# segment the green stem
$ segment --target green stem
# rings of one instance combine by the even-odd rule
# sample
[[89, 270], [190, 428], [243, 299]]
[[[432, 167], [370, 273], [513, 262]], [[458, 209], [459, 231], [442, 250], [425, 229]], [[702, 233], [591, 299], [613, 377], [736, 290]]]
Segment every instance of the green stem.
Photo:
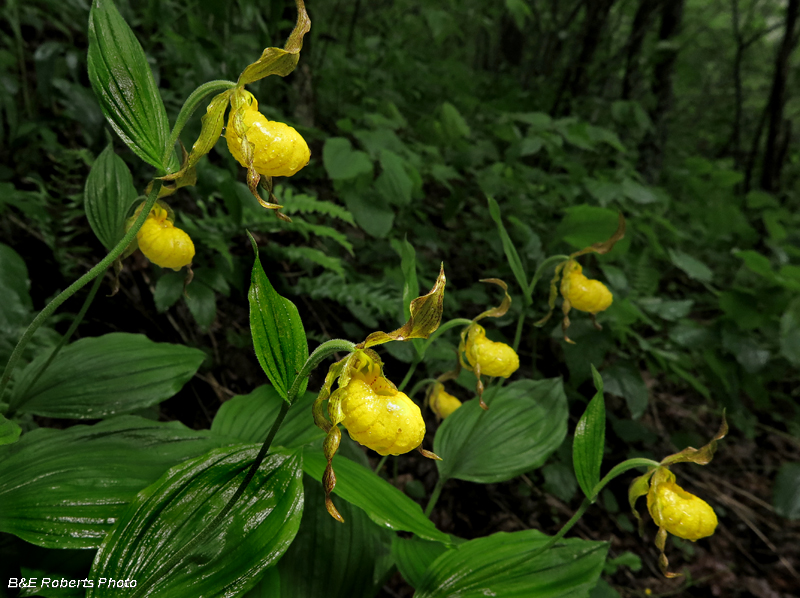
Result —
[[[22, 398], [33, 383], [41, 377], [51, 364], [60, 351], [67, 343], [83, 319], [97, 292], [103, 281], [103, 274], [97, 276], [79, 312], [72, 322], [68, 330], [53, 349], [47, 359], [37, 372], [36, 375], [31, 378], [31, 382], [28, 387], [22, 391], [16, 391], [15, 396]], [[9, 417], [13, 414], [9, 412]]]
[[518, 352], [519, 346], [521, 340], [522, 330], [526, 315], [527, 305], [525, 305], [521, 311], [518, 319], [513, 344], [513, 349], [515, 353]]
[[196, 536], [175, 553], [169, 560], [152, 575], [132, 597], [138, 598], [151, 588], [154, 580], [158, 580], [166, 576], [193, 549], [207, 540], [217, 529], [244, 493], [267, 454], [277, 432], [296, 398], [303, 381], [319, 363], [327, 357], [338, 351], [352, 351], [355, 347], [354, 343], [340, 339], [333, 339], [322, 344], [310, 355], [294, 380], [288, 394], [289, 400], [284, 402], [262, 446], [244, 478], [234, 494], [215, 518]]
[[182, 107], [165, 148], [162, 160], [162, 164], [168, 164], [170, 156], [183, 128], [196, 109], [207, 96], [213, 93], [222, 92], [235, 87], [236, 83], [229, 81], [217, 80], [208, 82], [198, 87], [187, 99]]
[[429, 517], [433, 510], [441, 494], [443, 488], [447, 480], [444, 478], [440, 477], [437, 481], [427, 505], [424, 513], [426, 517]]
[[406, 395], [412, 399], [421, 388], [428, 385], [436, 382], [436, 379], [432, 378], [426, 378], [419, 381], [413, 386], [411, 391]]
[[601, 490], [611, 481], [619, 475], [631, 469], [638, 467], [658, 467], [659, 463], [650, 459], [638, 458], [624, 461], [616, 466], [599, 482], [595, 486], [592, 490], [591, 496], [585, 498], [579, 508], [566, 524], [562, 527], [560, 531], [541, 547], [533, 552], [526, 560], [532, 559], [540, 555], [559, 541], [573, 527], [586, 511], [590, 505], [594, 503]]
[[5, 368], [0, 384], [0, 397], [2, 397], [14, 369], [21, 356], [24, 349], [36, 331], [61, 304], [105, 270], [124, 252], [138, 232], [148, 215], [157, 198], [162, 185], [161, 181], [155, 181], [152, 189], [146, 200], [145, 205], [131, 227], [122, 239], [109, 253], [105, 258], [51, 301], [36, 317], [31, 323], [17, 344]]
[[398, 389], [401, 393], [410, 380], [417, 367], [420, 362], [416, 357], [411, 364], [404, 378], [398, 387]]
[[541, 278], [547, 268], [553, 264], [563, 262], [569, 260], [571, 256], [565, 255], [555, 255], [544, 260], [537, 268], [527, 290], [529, 300], [532, 300], [532, 295], [536, 285]]
[[374, 470], [375, 475], [376, 474], [380, 474], [379, 473], [384, 465], [389, 456], [390, 455], [384, 455]]

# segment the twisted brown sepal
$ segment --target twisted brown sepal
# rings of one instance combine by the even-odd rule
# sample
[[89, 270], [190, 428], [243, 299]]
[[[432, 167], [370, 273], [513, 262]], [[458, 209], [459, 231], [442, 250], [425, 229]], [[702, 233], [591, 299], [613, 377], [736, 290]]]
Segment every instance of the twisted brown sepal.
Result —
[[476, 322], [487, 317], [491, 317], [496, 318], [501, 317], [506, 314], [511, 305], [512, 300], [510, 296], [507, 292], [507, 285], [503, 280], [495, 278], [491, 278], [487, 279], [481, 279], [480, 282], [485, 283], [495, 284], [501, 287], [504, 292], [504, 297], [500, 304], [497, 307], [487, 310], [476, 317], [471, 321]]
[[661, 461], [661, 465], [668, 465], [685, 462], [689, 462], [701, 465], [706, 465], [711, 461], [716, 450], [718, 441], [727, 435], [728, 431], [728, 426], [725, 414], [723, 410], [722, 421], [720, 427], [716, 434], [709, 443], [699, 449], [689, 447], [675, 454], [669, 456]]
[[386, 333], [381, 331], [372, 333], [361, 343], [356, 345], [356, 349], [363, 349], [396, 340], [407, 340], [415, 338], [427, 338], [440, 326], [443, 309], [443, 302], [446, 279], [442, 263], [440, 272], [434, 285], [429, 293], [413, 300], [410, 305], [410, 318], [403, 326], [392, 332]]
[[554, 275], [550, 283], [550, 288], [548, 300], [549, 312], [541, 319], [533, 324], [537, 327], [542, 327], [551, 317], [555, 307], [555, 303], [558, 296], [558, 283], [565, 265], [570, 261], [567, 260], [557, 265], [555, 269]]
[[106, 297], [112, 297], [116, 295], [119, 291], [120, 287], [119, 277], [122, 269], [122, 263], [121, 258], [117, 258], [113, 263], [114, 276], [112, 284], [112, 292]]
[[626, 222], [622, 213], [618, 213], [618, 227], [612, 236], [608, 239], [606, 241], [595, 243], [581, 250], [570, 255], [570, 258], [573, 258], [590, 253], [606, 254], [612, 250], [616, 243], [624, 238], [626, 227]]
[[326, 495], [325, 499], [326, 507], [330, 515], [340, 522], [344, 522], [343, 518], [334, 505], [330, 496], [336, 484], [336, 479], [332, 464], [332, 460], [339, 446], [341, 439], [341, 432], [335, 423], [328, 433], [323, 443], [323, 450], [328, 462], [323, 477], [323, 484]]
[[306, 10], [303, 0], [295, 0], [298, 12], [298, 18], [294, 29], [290, 35], [283, 49], [272, 47], [266, 48], [259, 59], [244, 69], [239, 78], [238, 85], [242, 86], [258, 80], [270, 75], [286, 76], [294, 70], [299, 60], [299, 53], [302, 48], [304, 35], [310, 30], [311, 22]]
[[682, 575], [679, 573], [674, 573], [669, 571], [669, 562], [665, 552], [665, 547], [667, 535], [666, 528], [660, 527], [655, 539], [655, 546], [659, 549], [660, 553], [658, 561], [659, 562], [659, 566], [663, 575], [668, 578], [674, 578]]
[[183, 291], [183, 295], [188, 298], [187, 289], [188, 285], [193, 281], [194, 273], [192, 267], [192, 262], [186, 266], [187, 268], [187, 273], [184, 280]]
[[418, 452], [424, 456], [424, 457], [435, 460], [440, 461], [443, 459], [431, 451], [426, 450], [422, 448], [422, 445], [421, 445], [417, 447]]

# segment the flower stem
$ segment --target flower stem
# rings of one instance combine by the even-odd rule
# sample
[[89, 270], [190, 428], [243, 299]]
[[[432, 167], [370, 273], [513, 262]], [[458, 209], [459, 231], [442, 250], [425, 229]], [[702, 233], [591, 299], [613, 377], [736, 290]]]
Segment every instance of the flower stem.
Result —
[[24, 349], [36, 331], [60, 305], [88, 283], [106, 270], [127, 248], [142, 226], [158, 196], [162, 183], [156, 180], [142, 210], [131, 227], [120, 241], [109, 253], [105, 258], [56, 297], [41, 311], [31, 323], [17, 344], [5, 368], [0, 384], [0, 398], [8, 384], [14, 369], [21, 356]]
[[[14, 395], [21, 398], [29, 389], [30, 385], [41, 377], [51, 364], [60, 351], [67, 343], [85, 316], [103, 280], [103, 276], [104, 273], [96, 277], [94, 282], [79, 312], [72, 322], [69, 328], [51, 352], [47, 359], [37, 372], [31, 379], [29, 386], [20, 392], [17, 388]], [[9, 411], [8, 418], [13, 414]]]
[[410, 380], [417, 367], [420, 362], [416, 357], [412, 362], [404, 378], [398, 387], [398, 389], [401, 393]]
[[429, 517], [433, 510], [441, 494], [443, 487], [447, 480], [445, 478], [439, 477], [436, 483], [424, 513], [426, 517]]

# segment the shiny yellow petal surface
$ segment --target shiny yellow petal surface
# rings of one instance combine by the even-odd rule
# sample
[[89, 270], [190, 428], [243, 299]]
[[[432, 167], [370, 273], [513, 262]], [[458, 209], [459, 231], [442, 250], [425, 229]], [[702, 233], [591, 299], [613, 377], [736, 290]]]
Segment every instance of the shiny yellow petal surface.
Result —
[[472, 324], [467, 337], [465, 351], [467, 359], [473, 367], [479, 365], [481, 374], [486, 376], [509, 378], [519, 367], [519, 358], [513, 348], [505, 343], [495, 342], [486, 338], [485, 329], [477, 324]]
[[190, 264], [195, 254], [195, 247], [189, 235], [181, 229], [175, 227], [168, 218], [168, 214], [166, 210], [156, 205], [137, 234], [138, 245], [143, 254], [152, 262], [161, 267], [177, 270]]
[[431, 409], [438, 418], [445, 419], [462, 405], [459, 399], [445, 391], [443, 385], [437, 384], [430, 396], [430, 405]]
[[396, 391], [385, 394], [379, 394], [362, 380], [356, 378], [350, 381], [343, 393], [342, 408], [344, 415], [343, 423], [354, 440], [382, 455], [399, 455], [415, 449], [422, 443], [425, 433], [425, 424], [418, 406], [404, 393]]
[[[260, 174], [266, 176], [292, 176], [305, 166], [310, 158], [310, 151], [303, 137], [293, 128], [281, 122], [269, 121], [257, 108], [257, 101], [244, 110], [242, 121], [247, 140], [253, 145], [253, 168]], [[229, 150], [236, 160], [244, 167], [248, 166], [242, 147], [242, 139], [236, 133], [234, 125], [234, 111], [231, 111], [226, 132], [226, 138]]]
[[712, 535], [716, 528], [718, 521], [716, 515], [710, 505], [698, 497], [685, 491], [678, 485], [670, 480], [658, 484], [654, 484], [647, 496], [648, 509], [655, 523], [670, 533], [681, 538], [693, 541]]
[[561, 283], [561, 293], [564, 299], [568, 300], [572, 308], [577, 310], [595, 314], [605, 310], [613, 303], [613, 296], [606, 286], [600, 281], [587, 278], [582, 272], [582, 267], [577, 262], [573, 261], [565, 267]]

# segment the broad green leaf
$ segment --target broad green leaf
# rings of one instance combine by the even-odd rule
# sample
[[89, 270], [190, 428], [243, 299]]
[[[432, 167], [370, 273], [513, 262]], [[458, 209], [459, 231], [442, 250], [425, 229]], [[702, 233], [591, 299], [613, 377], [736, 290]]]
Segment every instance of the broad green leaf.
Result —
[[159, 403], [176, 394], [195, 373], [205, 358], [203, 351], [179, 345], [152, 342], [143, 335], [124, 333], [111, 333], [98, 337], [81, 339], [69, 345], [60, 352], [43, 374], [39, 373], [50, 353], [41, 354], [20, 373], [11, 394], [10, 410], [56, 418], [95, 419], [110, 415], [127, 413]]
[[[554, 231], [553, 239], [563, 241], [573, 248], [582, 249], [598, 242], [606, 241], [617, 229], [619, 222], [619, 213], [613, 210], [589, 205], [579, 205], [565, 209], [565, 215]], [[630, 244], [631, 234], [626, 234], [625, 238], [618, 242], [608, 255], [616, 256], [626, 252]], [[632, 232], [628, 227], [628, 233]]]
[[780, 320], [780, 347], [781, 355], [787, 359], [793, 366], [800, 366], [800, 298], [795, 297], [789, 305]]
[[441, 109], [441, 120], [444, 131], [450, 139], [468, 138], [471, 134], [471, 130], [467, 122], [455, 106], [448, 102], [443, 102]]
[[138, 196], [130, 171], [125, 163], [113, 150], [110, 143], [101, 154], [97, 157], [87, 178], [84, 192], [85, 202], [84, 206], [89, 223], [94, 233], [107, 250], [113, 248], [124, 235], [124, 226], [128, 213]]
[[771, 263], [768, 257], [753, 250], [736, 251], [734, 255], [742, 260], [745, 267], [757, 274], [766, 278], [771, 281], [774, 280], [774, 274]]
[[0, 413], [0, 446], [14, 443], [18, 441], [22, 431], [19, 425], [15, 422], [7, 419]]
[[399, 206], [405, 206], [411, 203], [413, 182], [405, 170], [405, 161], [398, 155], [390, 150], [383, 149], [380, 153], [380, 162], [382, 171], [375, 182], [375, 189], [391, 204]]
[[268, 569], [258, 584], [245, 594], [243, 598], [281, 598], [281, 587], [280, 576], [277, 565]]
[[489, 406], [489, 411], [482, 410], [477, 401], [467, 401], [443, 422], [435, 437], [434, 452], [443, 459], [436, 462], [440, 476], [482, 483], [492, 483], [508, 480], [543, 464], [547, 457], [560, 446], [566, 434], [568, 414], [567, 402], [560, 377], [538, 381], [528, 380], [517, 381], [501, 388], [490, 388], [482, 396]]
[[121, 16], [111, 0], [94, 0], [90, 11], [88, 35], [89, 40], [88, 61], [89, 78], [96, 97], [105, 116], [117, 134], [139, 157], [156, 168], [166, 171], [169, 165], [162, 162], [169, 134], [169, 125], [162, 100], [143, 50], [131, 29]]
[[351, 179], [363, 174], [371, 174], [373, 167], [372, 162], [367, 153], [353, 149], [351, 143], [348, 139], [339, 137], [332, 137], [327, 139], [323, 147], [323, 164], [329, 177], [333, 180], [342, 180]]
[[627, 178], [622, 182], [622, 190], [623, 194], [637, 204], [649, 204], [657, 202], [658, 199], [654, 193], [647, 187], [638, 183], [631, 179]]
[[312, 478], [304, 476], [304, 509], [300, 528], [294, 541], [278, 564], [281, 587], [280, 598], [306, 598], [315, 597], [336, 598], [372, 598], [380, 588], [382, 573], [380, 565], [386, 560], [380, 556], [388, 555], [392, 532], [375, 525], [362, 510], [347, 503], [340, 505], [345, 524], [336, 521], [326, 512], [322, 485]]
[[[22, 257], [13, 249], [10, 246], [0, 243], [0, 287], [5, 287], [6, 293], [10, 292], [16, 295], [20, 305], [26, 310], [31, 310], [33, 306], [29, 291], [30, 283], [27, 267]], [[8, 294], [3, 294], [4, 299], [2, 303], [6, 303], [9, 298]]]
[[407, 538], [401, 538], [395, 535], [392, 539], [391, 552], [398, 569], [405, 580], [413, 587], [417, 588], [421, 583], [429, 566], [442, 554], [447, 551], [448, 547], [441, 543], [424, 540], [415, 537]]
[[213, 289], [199, 281], [195, 281], [194, 284], [187, 285], [185, 298], [187, 306], [198, 325], [201, 330], [207, 331], [216, 318], [216, 296]]
[[413, 598], [443, 598], [457, 596], [461, 598], [484, 598], [489, 595], [506, 598], [584, 598], [596, 584], [602, 569], [608, 548], [608, 543], [574, 539], [562, 540], [555, 546], [533, 558], [529, 556], [546, 543], [550, 538], [535, 529], [510, 533], [500, 532], [487, 537], [472, 540], [444, 553], [431, 565]]
[[586, 497], [593, 498], [593, 489], [600, 479], [600, 473], [605, 443], [605, 431], [606, 421], [603, 391], [603, 379], [592, 364], [591, 368], [597, 392], [590, 402], [575, 429], [573, 444], [573, 465], [578, 482]]
[[[276, 292], [266, 275], [261, 264], [255, 240], [250, 236], [251, 242], [256, 253], [248, 296], [250, 305], [250, 326], [256, 355], [262, 368], [273, 385], [284, 399], [289, 401], [289, 390], [308, 357], [308, 347], [304, 328], [296, 307], [293, 303]], [[307, 380], [303, 380], [297, 393], [298, 397], [305, 391]]]
[[518, 252], [503, 223], [499, 206], [495, 200], [491, 197], [487, 196], [490, 215], [496, 224], [503, 248], [508, 262], [526, 301], [530, 298], [530, 293], [528, 287], [528, 279]]
[[[258, 446], [249, 445], [218, 449], [173, 467], [156, 482], [139, 493], [122, 515], [99, 549], [90, 574], [91, 579], [137, 579], [137, 591], [142, 597], [181, 598], [188, 596], [236, 596], [245, 592], [256, 584], [265, 570], [276, 563], [290, 545], [298, 530], [303, 508], [301, 454], [272, 454], [267, 456], [246, 489], [209, 538], [192, 548], [172, 569], [163, 571], [162, 566], [183, 547], [189, 545], [218, 515], [244, 479], [258, 451]], [[119, 589], [97, 585], [87, 591], [87, 598], [118, 597]]]
[[695, 280], [708, 283], [712, 281], [713, 277], [713, 272], [707, 265], [693, 257], [681, 251], [677, 250], [669, 249], [668, 252], [671, 260], [674, 265], [683, 271], [686, 275]]
[[[264, 441], [283, 404], [283, 399], [272, 385], [263, 385], [246, 395], [239, 395], [223, 403], [215, 416], [210, 431], [218, 435], [238, 440], [242, 442], [257, 443]], [[297, 448], [324, 437], [325, 433], [314, 425], [311, 407], [317, 395], [309, 392], [300, 396], [287, 414], [273, 441], [273, 446], [283, 446], [287, 448]]]
[[342, 194], [348, 209], [353, 215], [358, 226], [373, 237], [383, 238], [391, 231], [394, 223], [395, 213], [383, 197], [374, 195], [369, 196], [356, 191], [348, 191]]
[[[154, 301], [158, 312], [162, 313], [166, 311], [179, 300], [184, 291], [184, 287], [186, 276], [178, 272], [167, 272], [165, 271], [156, 283], [154, 294]], [[194, 288], [190, 284], [188, 291]]]
[[[338, 502], [346, 501], [364, 510], [372, 521], [382, 527], [398, 531], [412, 532], [421, 538], [450, 544], [449, 536], [437, 530], [434, 524], [424, 515], [420, 506], [396, 488], [366, 468], [338, 455], [332, 462], [336, 475], [336, 486], [333, 493], [340, 498]], [[320, 483], [327, 463], [320, 447], [305, 447], [303, 453], [303, 470]]]
[[684, 300], [665, 300], [659, 297], [645, 297], [637, 300], [638, 305], [646, 311], [668, 321], [676, 321], [687, 316], [690, 312], [694, 304], [694, 300], [690, 299]]
[[649, 394], [639, 369], [635, 365], [625, 362], [611, 366], [603, 370], [603, 379], [606, 393], [613, 394], [624, 398], [631, 413], [632, 419], [638, 419], [645, 411], [649, 403]]
[[776, 478], [773, 489], [773, 504], [777, 513], [786, 518], [792, 520], [800, 520], [800, 463], [784, 463], [781, 467]]
[[393, 248], [401, 258], [401, 268], [404, 277], [403, 298], [403, 320], [407, 321], [411, 316], [410, 307], [411, 302], [419, 296], [419, 284], [417, 276], [416, 259], [416, 253], [412, 244], [408, 241], [406, 236], [403, 241], [393, 239], [391, 242]]
[[79, 425], [60, 431], [48, 428], [40, 428], [25, 434], [17, 443], [0, 447], [0, 531], [14, 534], [33, 544], [51, 548], [96, 548], [125, 508], [138, 492], [159, 478], [168, 468], [231, 442], [205, 432], [191, 430], [178, 422], [160, 423], [133, 416], [124, 416], [107, 420], [92, 426]]

